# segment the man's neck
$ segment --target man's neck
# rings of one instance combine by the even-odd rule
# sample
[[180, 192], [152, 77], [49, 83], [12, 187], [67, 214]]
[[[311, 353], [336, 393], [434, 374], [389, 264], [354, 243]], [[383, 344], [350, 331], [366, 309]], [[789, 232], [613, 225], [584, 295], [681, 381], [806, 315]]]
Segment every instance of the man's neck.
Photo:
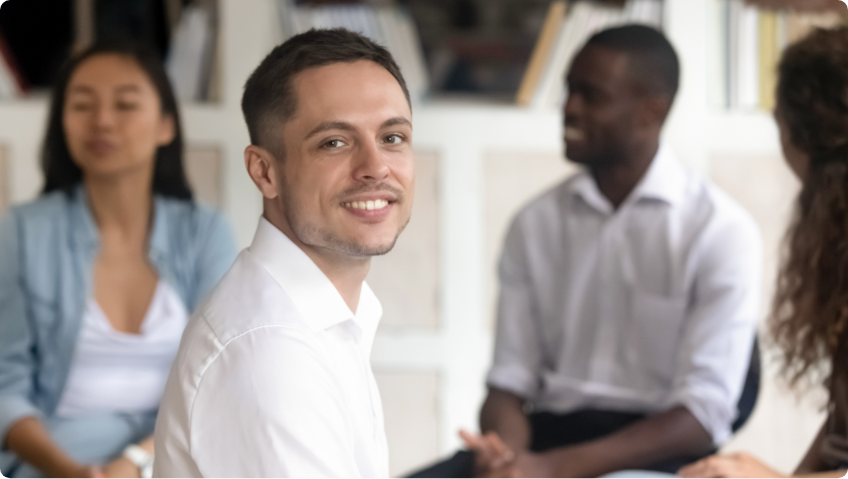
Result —
[[356, 314], [358, 307], [362, 286], [370, 269], [371, 257], [351, 257], [326, 248], [315, 247], [303, 244], [296, 240], [292, 239], [313, 261], [332, 283], [352, 312]]
[[274, 214], [266, 205], [264, 216], [268, 221], [285, 235], [312, 260], [331, 282], [339, 293], [351, 311], [356, 315], [362, 287], [370, 268], [371, 257], [352, 257], [331, 249], [313, 246], [306, 244], [299, 239], [284, 216], [280, 214]]
[[615, 209], [618, 209], [645, 175], [658, 151], [659, 147], [659, 141], [654, 141], [629, 150], [626, 158], [621, 158], [599, 166], [590, 166], [590, 170], [600, 192], [608, 199]]

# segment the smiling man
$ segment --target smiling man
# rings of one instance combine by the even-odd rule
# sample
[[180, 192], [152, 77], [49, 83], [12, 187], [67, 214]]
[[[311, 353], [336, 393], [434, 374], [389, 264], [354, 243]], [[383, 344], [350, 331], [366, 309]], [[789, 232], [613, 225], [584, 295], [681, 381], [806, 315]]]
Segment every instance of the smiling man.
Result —
[[242, 104], [252, 143], [244, 152], [248, 173], [264, 197], [264, 212], [251, 246], [242, 253], [206, 303], [191, 319], [172, 370], [157, 421], [155, 475], [161, 477], [312, 477], [316, 476], [387, 477], [388, 459], [380, 397], [368, 359], [382, 308], [365, 281], [372, 256], [388, 253], [410, 218], [414, 187], [410, 98], [403, 77], [388, 51], [356, 33], [339, 30], [313, 30], [292, 38], [269, 54], [246, 83]]
[[582, 166], [583, 171], [539, 196], [517, 215], [506, 238], [499, 270], [501, 288], [494, 362], [487, 379], [489, 393], [481, 412], [481, 430], [498, 434], [508, 448], [487, 447], [487, 437], [468, 439], [477, 453], [478, 474], [510, 475], [516, 473], [542, 477], [593, 477], [620, 469], [648, 467], [673, 472], [689, 458], [705, 455], [729, 437], [754, 338], [761, 272], [761, 246], [757, 227], [747, 213], [714, 185], [680, 166], [659, 139], [678, 87], [679, 67], [676, 52], [660, 31], [632, 24], [596, 34], [575, 58], [566, 79], [569, 95], [564, 107], [564, 140], [567, 157]]

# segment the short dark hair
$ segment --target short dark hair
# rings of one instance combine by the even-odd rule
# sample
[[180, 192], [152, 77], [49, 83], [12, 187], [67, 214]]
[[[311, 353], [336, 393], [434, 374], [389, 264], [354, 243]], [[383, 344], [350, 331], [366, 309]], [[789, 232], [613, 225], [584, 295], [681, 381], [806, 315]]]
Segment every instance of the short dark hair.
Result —
[[171, 116], [174, 122], [175, 134], [172, 142], [157, 149], [152, 184], [152, 192], [179, 199], [191, 200], [193, 196], [186, 177], [183, 162], [183, 139], [180, 118], [175, 97], [167, 75], [157, 54], [144, 45], [124, 40], [111, 40], [103, 42], [98, 42], [71, 60], [61, 71], [54, 86], [49, 111], [46, 133], [41, 154], [41, 165], [45, 177], [44, 194], [57, 190], [69, 191], [82, 180], [82, 171], [74, 162], [69, 151], [62, 122], [67, 87], [73, 74], [82, 63], [91, 58], [100, 55], [118, 55], [132, 59], [147, 75], [159, 96], [162, 114]]
[[646, 25], [632, 24], [612, 28], [599, 32], [590, 38], [586, 46], [593, 45], [602, 47], [627, 54], [631, 57], [630, 68], [634, 78], [647, 93], [668, 95], [669, 100], [673, 100], [679, 88], [680, 67], [678, 55], [671, 44], [662, 32]]
[[410, 94], [400, 70], [389, 51], [363, 35], [341, 28], [331, 29], [313, 29], [294, 36], [271, 51], [247, 80], [242, 100], [242, 109], [249, 132], [251, 143], [259, 146], [276, 148], [281, 155], [283, 150], [279, 141], [271, 142], [266, 134], [273, 124], [285, 123], [296, 112], [297, 100], [292, 90], [292, 79], [299, 73], [307, 69], [338, 63], [349, 63], [361, 60], [371, 61], [383, 67], [397, 80], [410, 106]]

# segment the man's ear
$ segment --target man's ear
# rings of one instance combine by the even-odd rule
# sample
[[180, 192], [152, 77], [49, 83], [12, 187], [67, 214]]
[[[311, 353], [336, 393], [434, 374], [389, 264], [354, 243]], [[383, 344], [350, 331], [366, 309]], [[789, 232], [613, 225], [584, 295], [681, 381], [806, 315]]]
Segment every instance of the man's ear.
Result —
[[278, 175], [276, 169], [282, 166], [269, 151], [261, 147], [254, 145], [248, 145], [244, 152], [245, 164], [248, 174], [264, 197], [268, 199], [275, 199], [278, 195]]
[[640, 122], [644, 126], [653, 126], [661, 128], [665, 121], [670, 111], [671, 103], [665, 96], [659, 95], [652, 95], [642, 100], [640, 111]]

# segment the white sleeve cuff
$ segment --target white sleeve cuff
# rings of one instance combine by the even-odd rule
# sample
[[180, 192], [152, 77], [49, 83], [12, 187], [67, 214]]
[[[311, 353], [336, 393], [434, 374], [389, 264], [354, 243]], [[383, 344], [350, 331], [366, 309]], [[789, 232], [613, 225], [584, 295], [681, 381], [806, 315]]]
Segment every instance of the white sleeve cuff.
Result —
[[695, 390], [678, 390], [670, 399], [667, 409], [677, 405], [682, 405], [688, 409], [711, 436], [715, 446], [719, 446], [729, 439], [731, 435], [731, 426], [737, 413], [735, 403], [728, 408], [726, 404], [727, 397], [708, 388], [699, 388]]
[[515, 394], [525, 399], [529, 399], [533, 398], [537, 395], [539, 388], [539, 380], [535, 375], [518, 365], [514, 364], [510, 365], [496, 365], [492, 367], [487, 376], [486, 383], [488, 387], [504, 390]]

